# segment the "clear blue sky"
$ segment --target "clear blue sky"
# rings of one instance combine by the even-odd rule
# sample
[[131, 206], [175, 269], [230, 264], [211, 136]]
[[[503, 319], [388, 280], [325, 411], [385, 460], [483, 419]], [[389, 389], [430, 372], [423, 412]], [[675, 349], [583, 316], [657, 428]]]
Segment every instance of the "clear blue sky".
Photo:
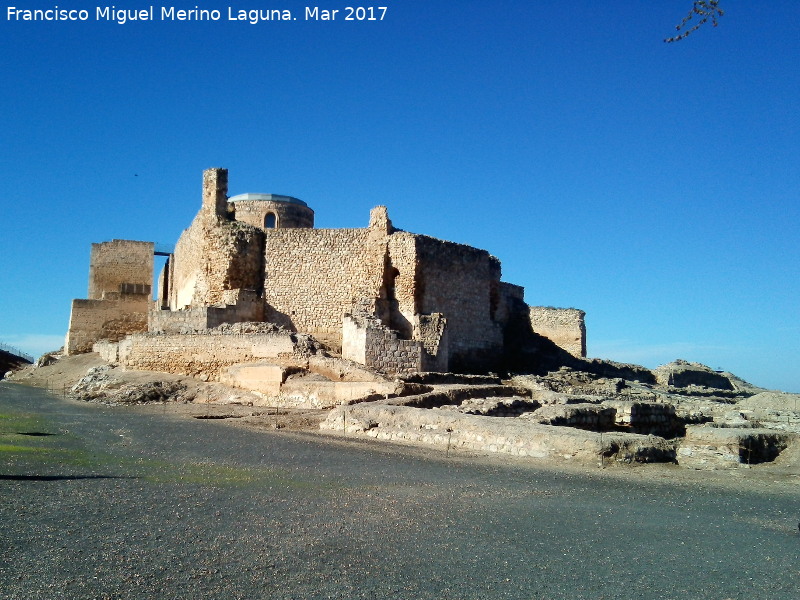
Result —
[[[726, 13], [717, 28], [705, 27], [678, 44], [662, 43], [691, 6], [691, 0], [594, 2], [390, 0], [384, 21], [372, 22], [304, 21], [301, 2], [200, 4], [223, 12], [220, 22], [97, 22], [90, 2], [59, 3], [60, 8], [88, 8], [90, 22], [8, 22], [5, 4], [0, 25], [0, 144], [3, 208], [0, 224], [0, 340], [36, 355], [62, 345], [72, 299], [86, 297], [90, 243], [119, 238], [173, 243], [199, 208], [202, 170], [215, 165], [230, 169], [230, 193], [259, 192], [294, 195], [314, 207], [319, 227], [364, 227], [371, 206], [386, 203], [396, 227], [487, 249], [502, 260], [505, 280], [525, 286], [528, 304], [577, 307], [587, 311], [588, 355], [653, 366], [679, 358], [727, 369], [759, 385], [800, 393], [800, 272], [797, 241], [800, 218], [800, 3], [788, 0], [767, 3], [722, 0]], [[227, 7], [294, 9], [297, 21], [251, 24], [227, 20]], [[52, 8], [19, 0], [18, 8]], [[320, 7], [343, 9], [346, 3], [321, 2]]]

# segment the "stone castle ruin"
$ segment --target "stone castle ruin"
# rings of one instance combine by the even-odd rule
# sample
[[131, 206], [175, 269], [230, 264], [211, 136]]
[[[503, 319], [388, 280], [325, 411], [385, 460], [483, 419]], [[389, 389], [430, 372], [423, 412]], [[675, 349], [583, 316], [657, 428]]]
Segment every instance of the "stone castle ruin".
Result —
[[[88, 299], [73, 301], [65, 349], [67, 354], [89, 352], [98, 341], [106, 350], [115, 343], [114, 358], [130, 365], [170, 371], [170, 364], [157, 364], [171, 336], [184, 336], [178, 344], [191, 349], [190, 338], [228, 323], [272, 323], [285, 332], [308, 334], [343, 358], [390, 375], [423, 371], [486, 372], [507, 368], [508, 360], [545, 339], [573, 357], [586, 356], [584, 313], [580, 310], [530, 307], [524, 303], [522, 287], [501, 281], [501, 262], [484, 250], [396, 229], [382, 205], [371, 210], [368, 228], [314, 229], [314, 211], [297, 198], [268, 194], [244, 194], [228, 197], [228, 175], [226, 169], [209, 169], [203, 173], [202, 207], [190, 226], [183, 232], [158, 279], [155, 302], [152, 297], [154, 243], [119, 240], [92, 245]], [[226, 356], [246, 358], [247, 351], [226, 346], [247, 346], [247, 341], [227, 339], [215, 351], [223, 363]]]
[[[695, 468], [725, 468], [773, 461], [797, 439], [797, 397], [771, 393], [699, 364], [678, 361], [655, 369], [586, 358], [586, 334], [583, 310], [527, 306], [521, 287], [501, 280], [501, 262], [484, 250], [395, 229], [384, 206], [372, 208], [367, 228], [315, 229], [313, 209], [297, 198], [268, 194], [229, 195], [226, 169], [204, 171], [201, 208], [170, 253], [153, 292], [155, 247], [152, 242], [117, 240], [91, 245], [88, 299], [73, 300], [65, 354], [96, 352], [110, 364], [90, 371], [71, 391], [89, 399], [108, 392], [122, 402], [175, 400], [242, 404], [291, 410], [330, 409], [319, 427], [347, 435], [542, 458], [628, 462], [676, 462]], [[114, 373], [130, 370], [176, 374], [151, 387], [122, 384]], [[220, 387], [222, 397], [187, 391], [184, 374]]]

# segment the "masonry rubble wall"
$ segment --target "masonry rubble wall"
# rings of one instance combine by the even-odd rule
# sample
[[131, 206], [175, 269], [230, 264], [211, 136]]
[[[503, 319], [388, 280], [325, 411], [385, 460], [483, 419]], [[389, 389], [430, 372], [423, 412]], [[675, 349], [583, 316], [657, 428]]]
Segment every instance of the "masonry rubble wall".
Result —
[[376, 382], [346, 382], [318, 381], [289, 378], [281, 387], [278, 404], [282, 406], [313, 408], [331, 408], [335, 406], [371, 399], [387, 397], [398, 394], [403, 385], [392, 381]]
[[324, 341], [332, 340], [337, 344], [341, 344], [343, 316], [363, 299], [374, 299], [379, 296], [382, 279], [385, 248], [371, 239], [369, 229], [279, 229], [267, 231], [265, 249], [265, 276], [264, 299], [267, 304], [265, 319], [294, 330], [308, 333]]
[[[322, 230], [318, 229], [267, 231], [265, 253], [265, 283], [266, 319], [295, 330], [307, 332], [326, 341], [333, 340], [345, 346], [343, 316], [359, 307], [363, 300], [374, 299], [377, 313], [385, 325], [399, 333], [396, 339], [376, 334], [368, 344], [376, 348], [385, 343], [391, 352], [412, 353], [408, 340], [421, 340], [432, 361], [422, 367], [440, 370], [489, 370], [500, 359], [503, 342], [502, 324], [494, 318], [501, 318], [500, 262], [483, 250], [405, 232], [392, 232], [385, 236], [376, 226], [365, 229]], [[345, 351], [348, 357], [363, 364], [368, 359], [353, 347]], [[366, 338], [357, 341], [349, 335], [349, 342], [367, 348]], [[522, 289], [508, 287], [509, 294]], [[408, 371], [400, 366], [398, 372]]]
[[129, 369], [200, 375], [208, 374], [215, 378], [223, 368], [239, 363], [255, 362], [266, 359], [289, 358], [295, 357], [295, 344], [290, 334], [281, 332], [265, 334], [221, 334], [215, 333], [181, 334], [136, 334], [128, 337], [120, 342], [118, 362], [123, 367]]
[[131, 333], [147, 331], [147, 316], [150, 305], [149, 293], [137, 294], [107, 293], [100, 299], [76, 299], [72, 301], [69, 326], [65, 341], [65, 354], [70, 355], [91, 352], [93, 343], [102, 339], [117, 341]]
[[528, 415], [540, 408], [540, 404], [532, 399], [516, 396], [510, 397], [476, 398], [465, 399], [460, 405], [450, 405], [452, 409], [462, 413], [469, 414], [500, 418], [519, 417], [524, 415]]
[[149, 331], [152, 333], [191, 333], [203, 331], [208, 328], [208, 307], [195, 307], [176, 311], [157, 309], [151, 311], [149, 315]]
[[415, 295], [417, 312], [421, 314], [441, 313], [447, 320], [447, 333], [450, 368], [456, 371], [491, 370], [501, 357], [503, 345], [502, 325], [495, 320], [500, 303], [499, 290], [501, 270], [499, 261], [486, 251], [421, 235], [415, 235], [416, 265]]
[[416, 372], [423, 370], [423, 358], [424, 350], [422, 341], [400, 339], [395, 331], [389, 329], [376, 318], [363, 315], [345, 315], [343, 327], [343, 352], [342, 357], [391, 375]]
[[225, 293], [234, 290], [246, 290], [259, 295], [263, 286], [263, 232], [251, 226], [208, 217], [201, 214], [196, 218], [191, 227], [182, 234], [176, 246], [172, 262], [169, 307], [174, 310], [190, 307], [224, 304]]
[[245, 322], [259, 322], [264, 320], [264, 305], [262, 300], [249, 293], [240, 293], [223, 299], [227, 302], [233, 302], [224, 306], [202, 306], [173, 311], [168, 309], [153, 308], [149, 315], [149, 332], [154, 333], [189, 333], [198, 332], [217, 327], [223, 324], [231, 324]]
[[560, 308], [533, 306], [528, 308], [532, 331], [548, 339], [574, 356], [581, 358], [586, 357], [586, 341], [585, 312], [574, 308]]
[[534, 412], [528, 413], [525, 417], [542, 424], [571, 427], [596, 431], [608, 431], [614, 427], [616, 410], [612, 407], [586, 403], [572, 404], [553, 405], [543, 406]]

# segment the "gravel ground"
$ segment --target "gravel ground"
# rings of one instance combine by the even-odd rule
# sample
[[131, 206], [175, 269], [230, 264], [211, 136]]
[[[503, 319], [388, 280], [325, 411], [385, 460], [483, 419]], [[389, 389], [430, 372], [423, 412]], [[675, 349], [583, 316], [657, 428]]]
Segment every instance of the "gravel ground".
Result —
[[0, 597], [23, 600], [64, 598], [421, 599], [695, 598], [700, 599], [796, 598], [800, 584], [797, 482], [747, 492], [705, 481], [662, 481], [650, 476], [558, 472], [534, 466], [456, 456], [298, 432], [249, 430], [212, 419], [193, 419], [156, 408], [112, 407], [57, 399], [38, 389], [0, 382]]

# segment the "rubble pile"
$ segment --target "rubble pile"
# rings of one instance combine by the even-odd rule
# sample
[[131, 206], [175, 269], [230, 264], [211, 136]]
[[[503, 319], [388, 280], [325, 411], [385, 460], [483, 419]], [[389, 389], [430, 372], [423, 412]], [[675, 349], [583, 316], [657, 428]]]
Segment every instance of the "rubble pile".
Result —
[[[636, 370], [637, 380], [605, 376], [564, 367], [544, 375], [516, 375], [499, 386], [478, 385], [450, 374], [419, 373], [405, 379], [425, 383], [430, 389], [419, 395], [402, 395], [394, 399], [335, 408], [321, 426], [325, 430], [398, 441], [545, 458], [608, 462], [672, 462], [693, 468], [718, 469], [758, 464], [776, 460], [800, 435], [800, 417], [796, 395], [775, 396], [728, 373], [716, 372], [703, 365], [679, 360], [654, 370], [651, 377], [644, 377]], [[598, 368], [600, 361], [592, 361], [597, 372], [607, 373], [614, 367]]]

